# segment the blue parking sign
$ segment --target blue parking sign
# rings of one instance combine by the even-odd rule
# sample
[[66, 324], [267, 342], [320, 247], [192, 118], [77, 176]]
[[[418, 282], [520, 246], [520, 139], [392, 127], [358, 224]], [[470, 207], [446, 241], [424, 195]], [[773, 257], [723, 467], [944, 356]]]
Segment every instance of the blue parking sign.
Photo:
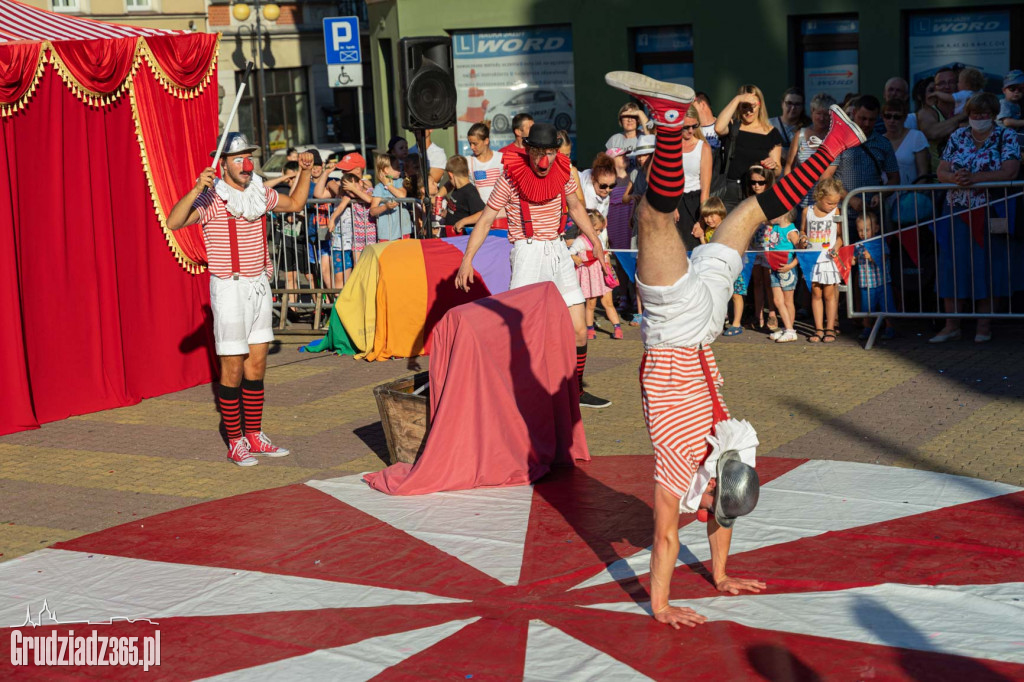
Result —
[[323, 18], [326, 63], [330, 65], [351, 64], [359, 64], [361, 61], [358, 16]]

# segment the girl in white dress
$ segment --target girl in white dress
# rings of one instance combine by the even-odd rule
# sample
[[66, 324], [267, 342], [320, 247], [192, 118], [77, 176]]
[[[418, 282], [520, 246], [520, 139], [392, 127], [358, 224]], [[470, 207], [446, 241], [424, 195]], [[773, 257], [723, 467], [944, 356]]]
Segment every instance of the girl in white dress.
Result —
[[843, 281], [835, 261], [842, 241], [838, 228], [840, 217], [839, 205], [846, 190], [838, 178], [832, 177], [820, 181], [816, 186], [813, 193], [814, 204], [804, 209], [801, 225], [801, 248], [821, 250], [812, 274], [812, 310], [816, 330], [807, 340], [813, 343], [832, 343], [837, 339], [836, 328], [838, 312], [838, 285]]

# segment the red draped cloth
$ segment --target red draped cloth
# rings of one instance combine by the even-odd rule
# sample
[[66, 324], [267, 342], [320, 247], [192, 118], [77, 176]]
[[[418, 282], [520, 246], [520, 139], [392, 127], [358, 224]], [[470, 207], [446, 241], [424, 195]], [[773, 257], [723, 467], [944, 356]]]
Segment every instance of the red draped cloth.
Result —
[[546, 282], [513, 290], [451, 309], [433, 331], [430, 373], [431, 429], [423, 452], [415, 465], [399, 463], [365, 477], [370, 486], [387, 494], [410, 495], [484, 487], [524, 485], [543, 477], [553, 465], [573, 465], [574, 460], [590, 460], [580, 413], [575, 370], [575, 336], [569, 313], [556, 287]]
[[[165, 212], [190, 187], [217, 140], [217, 85], [209, 81], [217, 36], [184, 39], [177, 53], [166, 44], [155, 49], [168, 80], [181, 79], [181, 87], [208, 82], [204, 90], [171, 95], [146, 64], [139, 64], [135, 77], [139, 114], [137, 121], [123, 80], [131, 74], [137, 38], [63, 42], [52, 48], [40, 43], [0, 44], [0, 109], [0, 165], [0, 378], [0, 434], [36, 427], [41, 423], [124, 405], [212, 380], [215, 373], [207, 275], [189, 275], [173, 258], [158, 218], [140, 152], [139, 130], [143, 133], [150, 167], [163, 175], [156, 183]], [[55, 49], [74, 83], [70, 87], [49, 63], [37, 79], [41, 49]], [[79, 97], [94, 97], [104, 95], [106, 102], [88, 105]], [[152, 41], [180, 41], [176, 35]]]

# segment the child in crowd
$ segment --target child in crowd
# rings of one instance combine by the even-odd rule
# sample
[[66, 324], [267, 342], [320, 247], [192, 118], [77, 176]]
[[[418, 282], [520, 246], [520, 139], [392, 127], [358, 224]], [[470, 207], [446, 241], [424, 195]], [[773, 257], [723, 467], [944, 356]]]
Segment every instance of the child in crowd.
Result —
[[812, 311], [816, 330], [807, 340], [813, 343], [831, 343], [837, 340], [836, 328], [838, 312], [838, 285], [842, 282], [840, 273], [835, 261], [842, 243], [838, 227], [840, 220], [839, 205], [846, 190], [837, 177], [822, 179], [816, 186], [813, 193], [814, 204], [804, 209], [801, 224], [801, 248], [819, 250], [820, 254], [812, 274]]
[[1022, 101], [1024, 101], [1024, 71], [1018, 70], [1012, 70], [1004, 76], [1003, 85], [1004, 98], [1001, 104], [997, 118], [997, 122], [1004, 127], [1014, 130], [1017, 134], [1019, 142], [1024, 143], [1024, 117], [1022, 117]]
[[[587, 339], [596, 339], [596, 327], [594, 318], [597, 302], [601, 300], [607, 319], [613, 323], [613, 339], [622, 339], [621, 321], [610, 296], [613, 287], [606, 280], [606, 272], [602, 264], [593, 256], [593, 246], [581, 232], [573, 241], [569, 249], [570, 254], [576, 266], [576, 271], [586, 303]], [[599, 211], [592, 209], [587, 211], [599, 238], [607, 227], [607, 221]], [[609, 258], [605, 253], [606, 263]]]
[[[858, 216], [856, 222], [857, 231], [860, 241], [855, 247], [855, 251], [861, 300], [861, 312], [896, 312], [891, 283], [890, 264], [888, 260], [889, 251], [883, 239], [877, 238], [880, 232], [878, 217], [871, 211]], [[872, 318], [864, 317], [860, 336], [861, 341], [868, 339], [874, 322]], [[885, 318], [884, 339], [892, 339], [895, 335], [895, 331], [891, 318]]]
[[376, 226], [370, 215], [370, 206], [373, 200], [372, 189], [362, 178], [362, 168], [356, 168], [342, 175], [340, 201], [330, 218], [330, 227], [332, 234], [332, 248], [336, 276], [341, 266], [344, 281], [346, 281], [361, 252], [366, 246], [377, 242]]
[[485, 207], [477, 188], [470, 180], [467, 160], [463, 156], [453, 155], [448, 160], [444, 171], [450, 176], [452, 189], [446, 194], [445, 200], [447, 205], [444, 221], [446, 236], [452, 237], [463, 233], [467, 227], [471, 228], [480, 217]]
[[770, 280], [774, 303], [783, 324], [783, 328], [771, 334], [769, 338], [777, 343], [787, 343], [799, 339], [794, 327], [795, 321], [795, 312], [794, 293], [798, 283], [797, 260], [791, 252], [800, 242], [800, 232], [792, 222], [793, 212], [789, 212], [772, 220], [767, 242], [768, 251], [777, 253], [768, 256], [770, 268]]
[[[751, 270], [750, 282], [741, 274], [734, 282], [734, 292], [731, 299], [733, 307], [732, 324], [725, 329], [722, 336], [734, 336], [743, 333], [742, 322], [744, 310], [744, 302], [749, 286], [753, 285], [754, 308], [757, 312], [753, 325], [755, 330], [765, 330], [764, 307], [766, 297], [770, 301], [770, 282], [767, 264], [759, 253]], [[745, 197], [763, 193], [771, 187], [775, 179], [774, 171], [755, 164], [749, 168], [743, 179], [743, 192]], [[770, 223], [764, 223], [755, 232], [748, 247], [750, 251], [761, 252], [765, 251], [765, 243], [771, 228]], [[770, 313], [769, 324], [773, 321], [774, 313]]]
[[[762, 332], [777, 330], [777, 316], [774, 310], [770, 281], [770, 270], [763, 252], [767, 250], [767, 242], [771, 232], [771, 223], [765, 222], [754, 233], [749, 249], [758, 252], [751, 274], [751, 285], [753, 289], [753, 301], [755, 313], [755, 329]], [[760, 194], [770, 189], [774, 184], [776, 177], [775, 170], [756, 165], [751, 167], [746, 175], [747, 196]]]
[[714, 232], [724, 219], [727, 213], [724, 202], [719, 197], [710, 197], [702, 203], [699, 210], [699, 223], [703, 233], [701, 240], [702, 244], [707, 244], [711, 242]]
[[383, 154], [376, 157], [375, 166], [377, 183], [374, 187], [370, 209], [370, 215], [376, 219], [378, 243], [409, 238], [412, 232], [412, 223], [408, 212], [395, 199], [408, 196], [397, 166], [397, 161], [389, 154]]
[[986, 83], [986, 78], [982, 72], [974, 68], [965, 68], [958, 74], [958, 91], [952, 94], [936, 91], [935, 95], [939, 101], [947, 103], [955, 103], [954, 115], [961, 113], [969, 99], [983, 90]]

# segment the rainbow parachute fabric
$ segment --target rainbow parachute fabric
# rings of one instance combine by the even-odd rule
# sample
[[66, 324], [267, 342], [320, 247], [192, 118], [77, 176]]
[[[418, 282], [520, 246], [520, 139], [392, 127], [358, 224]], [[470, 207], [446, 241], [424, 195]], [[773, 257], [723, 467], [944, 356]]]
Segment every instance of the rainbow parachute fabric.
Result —
[[430, 332], [450, 308], [508, 290], [511, 274], [509, 258], [512, 244], [499, 236], [488, 236], [474, 258], [475, 282], [468, 293], [455, 288], [454, 282], [470, 237], [461, 236], [454, 238], [394, 241], [372, 245], [363, 250], [331, 313], [328, 332], [325, 337], [300, 349], [306, 352], [331, 351], [340, 355], [351, 355], [371, 361], [385, 360], [395, 357], [411, 357], [430, 353]]

